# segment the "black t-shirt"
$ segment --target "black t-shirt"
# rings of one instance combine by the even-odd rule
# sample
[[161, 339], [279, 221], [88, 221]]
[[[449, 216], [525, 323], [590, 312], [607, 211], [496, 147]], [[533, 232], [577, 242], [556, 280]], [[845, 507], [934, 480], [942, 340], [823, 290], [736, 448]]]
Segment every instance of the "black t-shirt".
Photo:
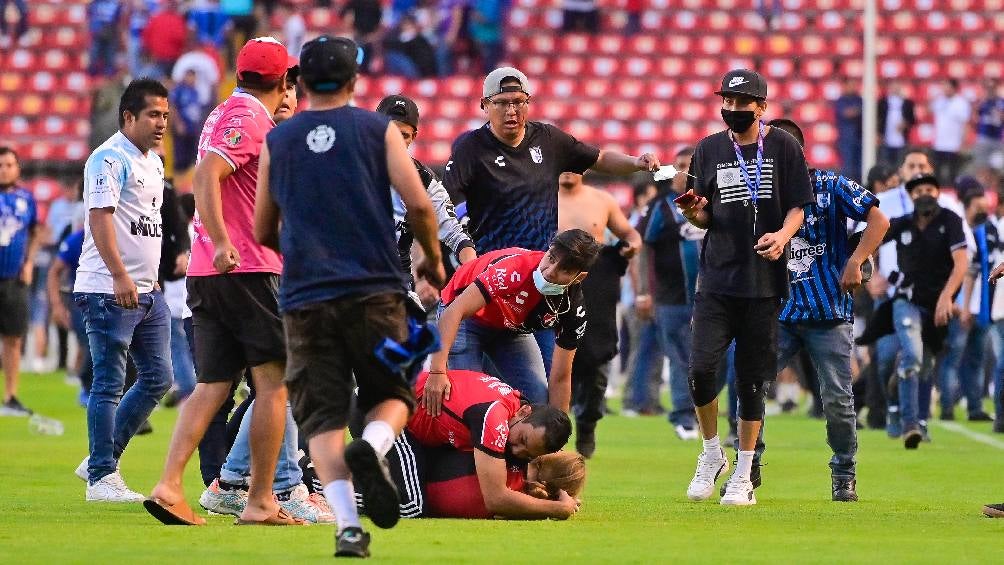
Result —
[[[789, 133], [771, 127], [764, 138], [763, 164], [758, 195], [758, 211], [754, 234], [754, 208], [729, 134], [725, 130], [700, 140], [693, 157], [690, 172], [696, 179], [688, 178], [688, 188], [693, 188], [695, 193], [708, 199], [709, 203], [705, 210], [711, 215], [711, 223], [704, 240], [698, 284], [698, 291], [748, 298], [786, 297], [788, 292], [788, 274], [784, 257], [775, 261], [769, 261], [759, 256], [753, 248], [759, 238], [765, 234], [779, 230], [789, 210], [807, 205], [814, 200], [805, 158], [797, 141]], [[750, 180], [756, 183], [757, 143], [740, 146]]]
[[967, 246], [962, 224], [962, 219], [952, 211], [941, 208], [922, 232], [918, 227], [913, 214], [892, 219], [884, 241], [896, 241], [899, 272], [906, 278], [899, 288], [912, 289], [911, 302], [933, 310], [937, 303], [938, 298], [950, 276], [954, 265], [951, 252]]
[[647, 212], [636, 228], [643, 238], [644, 245], [640, 259], [647, 266], [649, 289], [655, 303], [671, 305], [693, 304], [700, 259], [700, 242], [704, 236], [704, 231], [690, 224], [672, 201], [679, 195], [670, 191], [658, 197], [650, 204]]
[[367, 35], [377, 30], [379, 27], [382, 16], [382, 8], [379, 0], [350, 0], [343, 8], [340, 13], [340, 17], [344, 17], [347, 13], [351, 12], [354, 18], [353, 23], [354, 30], [360, 35]]
[[552, 125], [527, 121], [525, 137], [518, 146], [512, 147], [498, 140], [491, 131], [489, 124], [460, 136], [454, 143], [451, 157], [445, 168], [444, 183], [450, 194], [462, 193], [466, 197], [469, 228], [479, 254], [510, 247], [518, 247], [534, 250], [546, 250], [558, 228], [558, 177], [563, 171], [582, 173], [597, 162], [600, 150], [581, 142]]

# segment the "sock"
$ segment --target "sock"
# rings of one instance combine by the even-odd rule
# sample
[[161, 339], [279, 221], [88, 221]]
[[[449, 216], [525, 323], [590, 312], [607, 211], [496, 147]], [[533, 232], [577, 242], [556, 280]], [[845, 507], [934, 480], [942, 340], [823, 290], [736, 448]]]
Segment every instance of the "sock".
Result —
[[384, 457], [391, 448], [396, 438], [396, 435], [392, 427], [386, 422], [379, 420], [374, 420], [367, 425], [364, 430], [361, 439], [368, 442], [380, 457]]
[[337, 525], [337, 531], [341, 531], [348, 527], [361, 527], [361, 524], [355, 502], [355, 493], [351, 481], [345, 480], [336, 480], [327, 484], [323, 490], [326, 499], [336, 517]]
[[720, 456], [722, 452], [721, 447], [719, 436], [715, 435], [712, 439], [703, 439], [704, 452], [709, 454], [713, 454], [717, 456]]
[[748, 480], [750, 476], [752, 464], [753, 462], [755, 451], [744, 451], [740, 450], [738, 453], [738, 460], [734, 476], [740, 478]]

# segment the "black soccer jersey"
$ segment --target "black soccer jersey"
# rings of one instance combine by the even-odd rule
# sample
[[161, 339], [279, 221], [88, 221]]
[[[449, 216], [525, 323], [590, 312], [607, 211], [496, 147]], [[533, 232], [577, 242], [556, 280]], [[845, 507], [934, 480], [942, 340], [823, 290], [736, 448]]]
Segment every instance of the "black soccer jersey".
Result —
[[479, 254], [510, 247], [518, 247], [534, 250], [546, 250], [557, 230], [558, 220], [557, 179], [562, 172], [582, 173], [597, 162], [599, 149], [583, 143], [552, 125], [527, 121], [525, 137], [518, 146], [512, 147], [498, 140], [491, 131], [489, 124], [460, 136], [454, 143], [451, 157], [445, 168], [444, 184], [452, 194], [461, 193], [466, 197], [470, 231]]
[[923, 231], [919, 229], [913, 214], [892, 219], [884, 241], [896, 241], [899, 268], [906, 281], [900, 287], [912, 289], [911, 302], [923, 307], [933, 310], [941, 293], [951, 274], [954, 264], [952, 257], [952, 251], [966, 248], [966, 241], [962, 225], [962, 220], [956, 213], [941, 207]]

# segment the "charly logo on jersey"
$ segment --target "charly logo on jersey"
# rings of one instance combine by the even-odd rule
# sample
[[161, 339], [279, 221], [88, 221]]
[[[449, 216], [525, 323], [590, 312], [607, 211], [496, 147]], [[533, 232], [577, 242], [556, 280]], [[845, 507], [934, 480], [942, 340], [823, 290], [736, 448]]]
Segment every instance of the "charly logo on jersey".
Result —
[[162, 224], [157, 222], [150, 217], [142, 215], [135, 221], [130, 221], [130, 233], [135, 236], [152, 237], [162, 237]]
[[803, 238], [797, 236], [791, 240], [789, 257], [787, 265], [789, 271], [797, 275], [803, 275], [809, 271], [816, 258], [825, 254], [826, 248], [826, 243], [812, 245]]
[[541, 164], [543, 160], [542, 151], [541, 146], [533, 146], [529, 150], [532, 160], [536, 164]]
[[335, 130], [330, 126], [322, 124], [316, 127], [309, 132], [306, 138], [306, 142], [308, 147], [312, 152], [320, 154], [326, 152], [331, 149], [336, 138]]
[[495, 165], [499, 167], [504, 167], [506, 166], [505, 157], [501, 155], [494, 160]]
[[816, 203], [819, 208], [825, 209], [829, 207], [831, 200], [831, 195], [828, 193], [820, 193], [815, 195], [816, 197]]

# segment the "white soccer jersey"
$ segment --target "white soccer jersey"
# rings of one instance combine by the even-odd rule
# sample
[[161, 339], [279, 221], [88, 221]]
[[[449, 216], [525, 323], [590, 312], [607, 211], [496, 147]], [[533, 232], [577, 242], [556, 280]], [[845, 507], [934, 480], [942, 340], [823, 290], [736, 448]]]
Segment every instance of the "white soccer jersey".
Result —
[[[157, 280], [161, 253], [162, 231], [161, 208], [164, 189], [164, 167], [161, 158], [152, 151], [143, 154], [123, 133], [117, 132], [90, 155], [84, 168], [84, 203], [87, 210], [114, 207], [113, 222], [117, 246], [122, 260], [139, 293], [151, 293]], [[74, 288], [76, 292], [113, 293], [112, 277], [94, 242], [88, 214], [85, 223], [85, 237]]]

